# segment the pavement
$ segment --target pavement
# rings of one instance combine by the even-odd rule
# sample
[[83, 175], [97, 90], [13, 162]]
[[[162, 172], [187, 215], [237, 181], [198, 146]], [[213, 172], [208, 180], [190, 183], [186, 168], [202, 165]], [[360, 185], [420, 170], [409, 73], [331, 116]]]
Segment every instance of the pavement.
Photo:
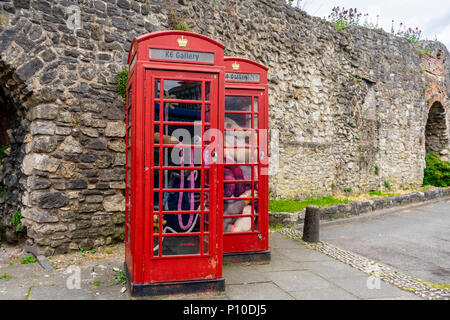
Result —
[[[226, 285], [226, 291], [221, 293], [213, 293], [164, 297], [155, 297], [151, 299], [233, 300], [368, 300], [372, 299], [417, 300], [417, 296], [383, 282], [378, 289], [370, 288], [368, 275], [318, 252], [299, 242], [287, 238], [274, 231], [270, 232], [271, 263], [258, 265], [246, 264], [225, 264], [223, 274]], [[123, 259], [119, 256], [96, 259], [79, 259], [79, 266], [73, 265], [48, 272], [37, 263], [23, 265], [19, 264], [0, 264], [0, 299], [13, 300], [129, 300], [128, 291], [124, 291], [124, 285], [116, 284], [114, 278], [117, 274], [118, 268], [123, 269]]]
[[450, 284], [450, 199], [443, 199], [442, 201], [394, 210], [384, 215], [373, 215], [366, 219], [358, 219], [347, 222], [326, 224], [322, 226], [320, 232], [321, 240], [332, 244], [338, 247], [358, 254], [373, 260], [379, 261], [395, 269], [401, 270], [409, 275], [434, 283]]

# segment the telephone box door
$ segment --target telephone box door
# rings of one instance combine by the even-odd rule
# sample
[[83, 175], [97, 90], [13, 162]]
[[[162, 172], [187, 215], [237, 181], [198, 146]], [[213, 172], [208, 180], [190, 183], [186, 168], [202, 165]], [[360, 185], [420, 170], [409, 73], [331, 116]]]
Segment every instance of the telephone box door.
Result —
[[224, 156], [225, 160], [224, 169], [224, 190], [223, 215], [224, 253], [238, 253], [263, 251], [268, 250], [268, 197], [267, 154], [268, 150], [267, 139], [266, 90], [244, 89], [226, 89], [225, 100], [225, 116], [224, 123], [225, 139]]
[[222, 222], [217, 220], [217, 205], [218, 167], [216, 163], [218, 149], [213, 146], [210, 132], [218, 128], [218, 117], [219, 93], [218, 74], [213, 73], [154, 70], [146, 69], [145, 74], [145, 187], [144, 282], [149, 283], [170, 282], [215, 279], [221, 276], [221, 260], [218, 256], [221, 246], [217, 246], [218, 240], [218, 228]]

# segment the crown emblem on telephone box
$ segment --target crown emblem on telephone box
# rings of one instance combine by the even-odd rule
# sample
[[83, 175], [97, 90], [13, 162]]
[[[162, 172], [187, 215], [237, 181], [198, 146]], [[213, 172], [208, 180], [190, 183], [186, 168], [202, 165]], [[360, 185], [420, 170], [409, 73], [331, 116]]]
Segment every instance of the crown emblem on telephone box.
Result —
[[237, 70], [235, 71], [239, 70], [240, 66], [237, 62], [234, 62], [232, 65], [233, 70]]
[[181, 36], [181, 38], [178, 38], [178, 41], [177, 39], [179, 47], [186, 47], [188, 42], [188, 40], [183, 37], [185, 36]]

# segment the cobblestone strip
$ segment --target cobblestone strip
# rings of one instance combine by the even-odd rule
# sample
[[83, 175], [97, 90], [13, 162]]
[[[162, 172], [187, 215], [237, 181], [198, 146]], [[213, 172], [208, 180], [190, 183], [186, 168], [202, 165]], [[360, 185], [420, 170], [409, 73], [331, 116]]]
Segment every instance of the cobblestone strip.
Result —
[[349, 251], [341, 249], [335, 246], [325, 242], [313, 243], [307, 243], [302, 240], [302, 232], [291, 228], [278, 229], [279, 233], [294, 240], [299, 241], [311, 249], [318, 251], [346, 264], [363, 272], [369, 275], [378, 277], [382, 280], [405, 291], [410, 292], [426, 300], [450, 300], [450, 289], [446, 288], [442, 288], [442, 285], [428, 282], [408, 275], [398, 270], [393, 270], [387, 266]]

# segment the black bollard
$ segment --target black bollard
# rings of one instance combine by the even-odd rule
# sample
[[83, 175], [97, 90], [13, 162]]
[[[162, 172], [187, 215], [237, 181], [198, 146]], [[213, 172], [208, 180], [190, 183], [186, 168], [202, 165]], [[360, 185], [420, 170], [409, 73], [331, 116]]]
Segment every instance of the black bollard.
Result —
[[303, 240], [306, 242], [308, 242], [312, 243], [319, 242], [320, 216], [320, 208], [316, 206], [308, 206], [306, 209], [305, 219], [304, 223]]

